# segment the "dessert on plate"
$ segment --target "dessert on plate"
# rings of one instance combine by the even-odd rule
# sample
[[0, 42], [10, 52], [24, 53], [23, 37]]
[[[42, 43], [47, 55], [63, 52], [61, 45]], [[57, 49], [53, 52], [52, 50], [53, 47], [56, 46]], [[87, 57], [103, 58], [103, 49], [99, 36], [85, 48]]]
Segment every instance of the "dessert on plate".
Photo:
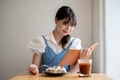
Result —
[[66, 69], [62, 66], [55, 66], [47, 68], [45, 72], [52, 73], [67, 73]]

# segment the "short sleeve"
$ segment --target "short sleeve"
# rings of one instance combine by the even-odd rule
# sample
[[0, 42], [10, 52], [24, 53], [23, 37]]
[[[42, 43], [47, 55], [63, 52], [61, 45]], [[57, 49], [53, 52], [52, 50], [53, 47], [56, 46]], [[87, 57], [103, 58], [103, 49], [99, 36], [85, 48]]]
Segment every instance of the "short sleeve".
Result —
[[30, 41], [28, 45], [28, 47], [31, 51], [33, 53], [41, 53], [45, 52], [45, 44], [44, 40], [42, 36], [38, 36], [34, 38], [32, 38], [34, 39]]
[[72, 44], [70, 48], [71, 49], [78, 49], [76, 50], [82, 49], [81, 40], [79, 38], [75, 38], [75, 39]]

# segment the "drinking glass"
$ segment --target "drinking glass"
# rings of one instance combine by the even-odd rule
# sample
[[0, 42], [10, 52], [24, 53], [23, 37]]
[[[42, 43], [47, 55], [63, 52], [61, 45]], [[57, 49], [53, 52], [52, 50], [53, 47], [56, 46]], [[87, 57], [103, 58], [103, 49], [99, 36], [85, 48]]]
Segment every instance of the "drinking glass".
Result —
[[82, 77], [87, 76], [85, 77], [91, 76], [91, 71], [92, 63], [92, 59], [78, 59], [79, 69], [79, 73], [80, 71], [79, 76], [84, 76]]

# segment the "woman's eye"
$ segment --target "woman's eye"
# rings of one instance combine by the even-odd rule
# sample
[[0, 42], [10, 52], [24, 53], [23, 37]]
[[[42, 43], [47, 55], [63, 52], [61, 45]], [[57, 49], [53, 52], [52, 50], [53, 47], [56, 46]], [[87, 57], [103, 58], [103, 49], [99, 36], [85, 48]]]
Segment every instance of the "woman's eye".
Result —
[[68, 23], [66, 22], [62, 23], [65, 25], [68, 25]]
[[67, 26], [69, 25], [65, 24], [63, 25]]

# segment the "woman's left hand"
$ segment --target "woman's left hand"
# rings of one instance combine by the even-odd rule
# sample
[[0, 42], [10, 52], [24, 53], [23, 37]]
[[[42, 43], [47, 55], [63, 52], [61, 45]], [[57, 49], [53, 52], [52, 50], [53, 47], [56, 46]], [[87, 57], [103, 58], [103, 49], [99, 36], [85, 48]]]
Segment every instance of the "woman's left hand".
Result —
[[81, 49], [80, 52], [80, 58], [82, 59], [86, 59], [90, 57], [92, 52], [92, 49], [90, 48], [84, 48], [86, 49]]

